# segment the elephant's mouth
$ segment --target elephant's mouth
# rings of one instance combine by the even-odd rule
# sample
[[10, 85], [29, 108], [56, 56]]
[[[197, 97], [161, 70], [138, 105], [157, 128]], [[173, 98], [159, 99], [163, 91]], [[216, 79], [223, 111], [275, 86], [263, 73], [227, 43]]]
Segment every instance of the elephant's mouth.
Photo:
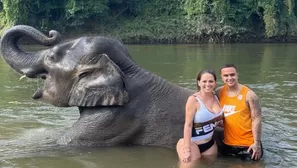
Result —
[[[40, 99], [43, 95], [43, 89], [39, 88], [38, 88], [32, 96], [32, 99]], [[46, 80], [46, 74], [42, 73], [43, 74], [40, 74], [34, 78], [40, 78], [44, 80]]]
[[34, 94], [32, 96], [33, 99], [40, 99], [41, 98], [43, 94], [43, 90], [39, 88], [38, 88]]

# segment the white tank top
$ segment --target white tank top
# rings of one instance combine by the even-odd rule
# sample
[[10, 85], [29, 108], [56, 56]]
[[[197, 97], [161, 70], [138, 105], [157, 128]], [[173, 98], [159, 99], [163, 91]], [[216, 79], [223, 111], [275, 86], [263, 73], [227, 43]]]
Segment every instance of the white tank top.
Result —
[[[193, 122], [192, 137], [192, 141], [203, 140], [211, 138], [213, 135], [214, 130], [218, 123], [222, 118], [223, 112], [222, 110], [218, 113], [217, 114], [210, 112], [204, 104], [199, 98], [195, 96], [200, 105], [200, 108], [195, 114]], [[219, 101], [216, 95], [215, 97], [218, 102], [220, 102]], [[206, 122], [210, 122], [211, 123], [206, 123]]]

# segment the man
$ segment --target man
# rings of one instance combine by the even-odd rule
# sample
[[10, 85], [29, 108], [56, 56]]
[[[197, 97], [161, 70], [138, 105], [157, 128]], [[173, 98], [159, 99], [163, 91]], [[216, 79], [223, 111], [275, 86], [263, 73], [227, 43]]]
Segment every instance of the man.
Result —
[[224, 137], [221, 154], [230, 155], [240, 157], [243, 159], [247, 159], [258, 160], [263, 156], [263, 151], [261, 141], [261, 108], [259, 103], [259, 99], [256, 94], [252, 90], [238, 82], [238, 74], [236, 66], [232, 64], [225, 64], [221, 69], [221, 77], [224, 85], [218, 88], [217, 88], [216, 92], [219, 97], [221, 105], [223, 109], [224, 115], [223, 123], [224, 127]]

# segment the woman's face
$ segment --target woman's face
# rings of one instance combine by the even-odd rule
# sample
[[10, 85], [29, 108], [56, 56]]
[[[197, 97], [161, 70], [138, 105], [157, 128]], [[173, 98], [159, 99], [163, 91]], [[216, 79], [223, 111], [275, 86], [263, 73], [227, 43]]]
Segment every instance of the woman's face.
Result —
[[215, 79], [213, 75], [209, 73], [205, 73], [201, 75], [201, 78], [199, 82], [198, 80], [198, 84], [200, 87], [200, 91], [203, 92], [212, 92], [214, 89], [216, 85], [216, 83]]

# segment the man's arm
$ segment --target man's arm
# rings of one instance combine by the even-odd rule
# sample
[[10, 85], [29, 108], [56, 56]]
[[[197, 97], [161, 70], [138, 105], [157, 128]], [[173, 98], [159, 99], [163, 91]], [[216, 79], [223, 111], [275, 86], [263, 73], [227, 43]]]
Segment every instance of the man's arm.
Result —
[[252, 149], [252, 159], [256, 160], [260, 159], [262, 155], [261, 144], [261, 133], [262, 129], [261, 120], [261, 108], [258, 96], [252, 91], [250, 89], [247, 94], [246, 100], [251, 113], [252, 125], [252, 130], [254, 141], [254, 143], [249, 147], [248, 151], [251, 151]]
[[261, 108], [259, 99], [257, 95], [251, 90], [247, 92], [247, 103], [251, 113], [252, 123], [252, 129], [254, 140], [254, 142], [258, 145], [260, 145], [261, 137]]

